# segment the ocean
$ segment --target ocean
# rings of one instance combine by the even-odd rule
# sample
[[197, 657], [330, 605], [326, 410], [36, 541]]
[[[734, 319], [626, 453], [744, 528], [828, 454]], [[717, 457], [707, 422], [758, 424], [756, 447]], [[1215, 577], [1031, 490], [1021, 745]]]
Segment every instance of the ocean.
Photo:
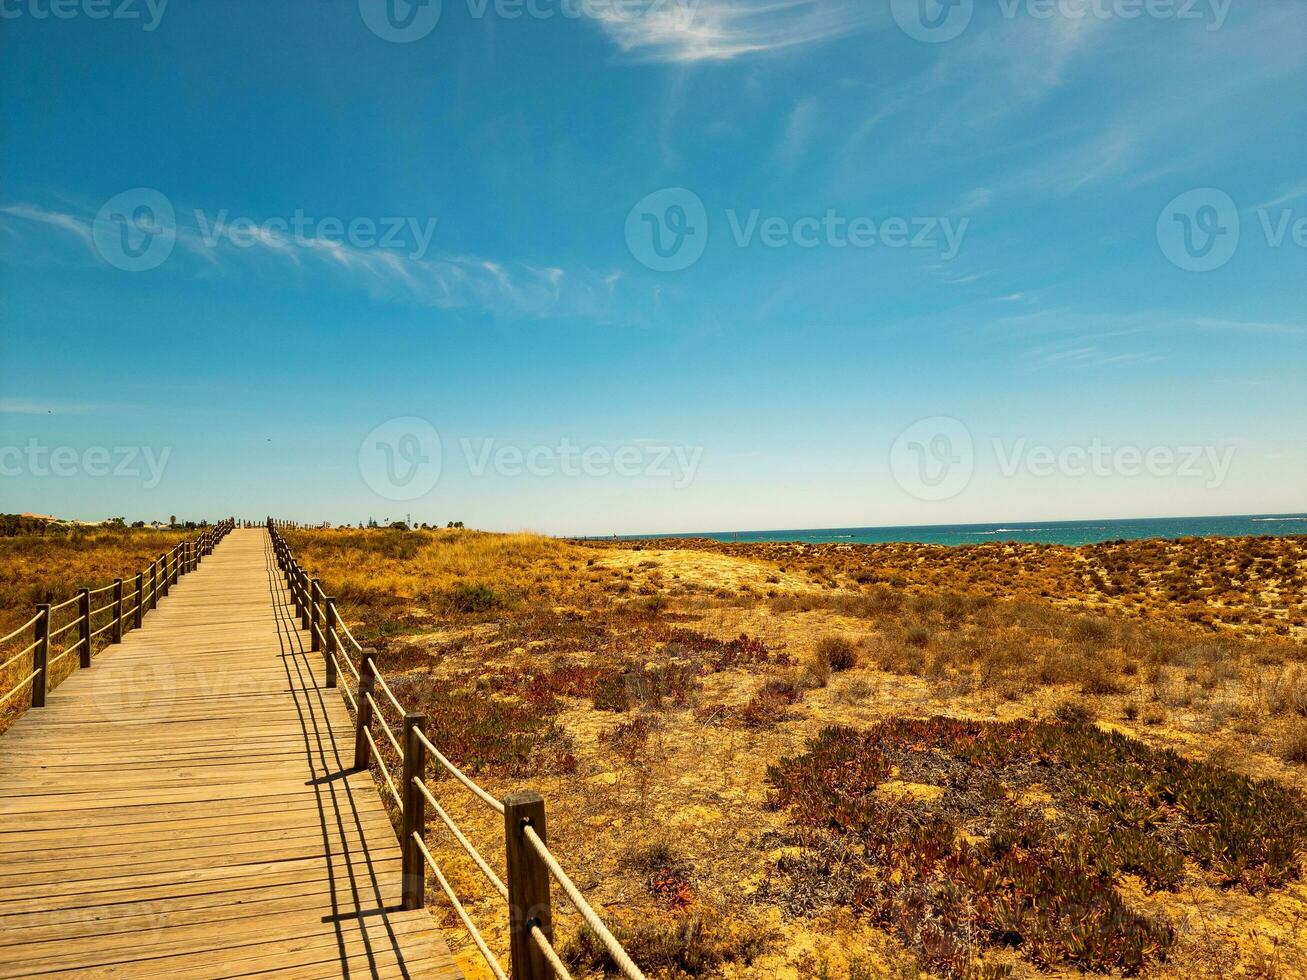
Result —
[[1006, 541], [1077, 545], [1120, 539], [1170, 539], [1194, 536], [1280, 536], [1307, 535], [1307, 514], [1095, 520], [882, 527], [864, 527], [757, 531], [701, 532], [655, 535], [626, 535], [625, 539], [636, 540], [658, 537], [697, 537], [739, 542], [792, 541], [811, 543], [881, 543], [904, 542], [951, 545]]

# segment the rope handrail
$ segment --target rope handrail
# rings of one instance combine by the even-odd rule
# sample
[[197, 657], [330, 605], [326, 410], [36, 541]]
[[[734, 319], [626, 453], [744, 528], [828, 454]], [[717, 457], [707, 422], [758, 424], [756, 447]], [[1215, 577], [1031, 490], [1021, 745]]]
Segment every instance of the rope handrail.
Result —
[[602, 942], [622, 974], [630, 980], [646, 980], [643, 972], [632, 962], [620, 943], [611, 933], [565, 872], [531, 825], [527, 823], [522, 828], [523, 835], [584, 919], [587, 925]]
[[483, 857], [471, 843], [421, 780], [415, 776], [412, 781], [469, 856], [503, 898], [508, 899], [508, 888], [496, 874]]
[[78, 601], [79, 596], [75, 595], [61, 603], [51, 606], [51, 613], [59, 611], [66, 607], [67, 607]]
[[81, 622], [80, 618], [71, 621], [67, 624], [59, 629], [49, 633], [49, 637], [52, 641], [75, 626], [79, 626]]
[[2, 664], [0, 664], [0, 672], [6, 669], [11, 665], [18, 660], [26, 656], [36, 649], [39, 644], [34, 642], [26, 648], [12, 656]]
[[531, 937], [553, 968], [559, 980], [574, 980], [548, 939], [537, 925], [533, 923], [530, 928]]
[[480, 933], [450, 885], [419, 835], [415, 833], [413, 837], [414, 842], [432, 870], [438, 882], [488, 966], [498, 980], [509, 980], [489, 949]]
[[[347, 652], [336, 627], [341, 625], [338, 620], [336, 625], [329, 628], [327, 632], [335, 641], [336, 648], [341, 654], [345, 656], [347, 663], [352, 661]], [[353, 667], [351, 662], [351, 670], [357, 679], [360, 675], [358, 670]], [[324, 637], [324, 643], [326, 638]]]
[[[39, 604], [34, 617], [0, 639], [0, 645], [6, 645], [34, 626], [33, 642], [0, 663], [0, 672], [6, 671], [31, 654], [32, 673], [0, 698], [0, 705], [6, 704], [24, 687], [31, 684], [31, 708], [43, 708], [52, 683], [51, 668], [80, 649], [80, 665], [89, 668], [94, 647], [93, 640], [112, 629], [109, 643], [121, 643], [124, 631], [142, 626], [147, 607], [156, 608], [159, 594], [181, 575], [194, 570], [235, 525], [234, 519], [224, 519], [211, 528], [206, 527], [149, 564], [147, 589], [147, 571], [138, 571], [126, 579], [118, 578], [111, 583], [97, 588], [84, 587], [65, 600], [54, 604], [52, 592], [48, 602]], [[58, 641], [75, 629], [79, 630], [77, 639], [52, 656], [52, 641]], [[77, 606], [73, 617], [58, 628], [54, 628], [54, 613]], [[92, 607], [91, 596], [103, 596], [111, 591], [114, 597], [102, 607]], [[106, 616], [100, 629], [91, 630], [93, 618]], [[124, 583], [133, 585], [132, 591], [123, 594]], [[176, 558], [169, 570], [169, 553]], [[162, 582], [158, 581], [160, 566], [164, 573]]]
[[[423, 808], [429, 805], [503, 900], [545, 909], [544, 914], [521, 925], [515, 922], [512, 944], [513, 976], [536, 977], [547, 968], [559, 980], [571, 980], [571, 975], [552, 943], [549, 925], [549, 878], [557, 882], [625, 980], [647, 980], [642, 972], [564, 870], [533, 826], [544, 818], [543, 801], [537, 793], [514, 793], [501, 802], [455, 765], [436, 746], [424, 731], [424, 716], [410, 714], [378, 669], [372, 650], [363, 647], [341, 619], [318, 581], [310, 579], [276, 528], [294, 526], [268, 518], [267, 526], [291, 596], [316, 649], [321, 639], [328, 668], [327, 687], [340, 687], [354, 712], [356, 734], [355, 767], [370, 768], [375, 761], [381, 777], [399, 809], [405, 881], [404, 908], [422, 908], [423, 892], [421, 865], [412, 870], [420, 852], [495, 977], [508, 979], [424, 842]], [[424, 783], [428, 754], [487, 807], [508, 818], [506, 885]], [[397, 787], [373, 734], [374, 722], [379, 724], [403, 766], [403, 792]], [[404, 721], [404, 745], [400, 742], [374, 694], [378, 686]], [[337, 680], [342, 658], [356, 679], [355, 692]], [[360, 668], [356, 671], [343, 641], [346, 637], [358, 652]], [[321, 618], [316, 595], [323, 594]]]
[[404, 708], [387, 684], [377, 668], [375, 663], [370, 656], [368, 659], [373, 664], [373, 677], [375, 681], [389, 698], [391, 703], [402, 717], [406, 712]]
[[403, 811], [403, 802], [396, 786], [385, 765], [378, 747], [370, 731], [365, 728], [363, 733], [371, 749], [372, 754], [400, 810]]
[[402, 761], [404, 757], [403, 751], [391, 728], [382, 715], [376, 701], [373, 697], [371, 693], [365, 691], [364, 696], [375, 712], [374, 717], [382, 727], [386, 734], [399, 759]]
[[0, 699], [0, 706], [7, 702], [10, 698], [28, 684], [35, 678], [43, 672], [39, 668], [30, 674], [20, 682]]
[[348, 638], [355, 648], [357, 652], [362, 653], [364, 649], [361, 644], [357, 641], [348, 627], [343, 621], [338, 619], [336, 624], [339, 630], [343, 632], [344, 636]]
[[448, 771], [468, 789], [488, 806], [502, 815], [504, 811], [504, 805], [497, 799], [481, 787], [446, 758], [434, 745], [423, 732], [418, 731], [414, 735], [424, 746], [440, 763]]
[[28, 629], [34, 626], [45, 613], [39, 612], [25, 623], [0, 640], [1, 645], [17, 637]]
[[[344, 657], [345, 664], [354, 677], [356, 682], [361, 681], [361, 676], [359, 671], [353, 664], [351, 660], [337, 644], [337, 649]], [[337, 668], [339, 668], [339, 662], [337, 662]], [[333, 635], [335, 631], [331, 631]]]
[[51, 668], [61, 660], [75, 650], [81, 643], [80, 639], [78, 643], [73, 646], [66, 649], [56, 656], [48, 661], [47, 667]]
[[[357, 701], [354, 696], [350, 691], [347, 684], [340, 687], [345, 695], [353, 712], [357, 713], [358, 707]], [[337, 672], [339, 670], [339, 665], [334, 656], [330, 657], [336, 665]]]

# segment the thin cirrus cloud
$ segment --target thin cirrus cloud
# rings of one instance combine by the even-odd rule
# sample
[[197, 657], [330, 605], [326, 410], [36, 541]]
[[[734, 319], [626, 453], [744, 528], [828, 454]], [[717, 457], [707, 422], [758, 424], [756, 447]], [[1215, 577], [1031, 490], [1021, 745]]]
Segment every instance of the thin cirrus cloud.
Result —
[[[478, 256], [449, 254], [427, 256], [379, 247], [359, 247], [331, 238], [266, 234], [257, 227], [243, 229], [247, 240], [238, 246], [230, 235], [176, 225], [176, 248], [162, 268], [176, 268], [197, 278], [228, 274], [273, 272], [280, 277], [287, 264], [303, 277], [326, 275], [335, 285], [362, 290], [373, 298], [445, 309], [467, 309], [504, 316], [578, 316], [605, 323], [618, 319], [620, 276], [500, 261]], [[96, 259], [94, 217], [51, 210], [27, 203], [0, 206], [0, 218], [20, 219], [6, 223], [21, 242], [36, 229], [44, 228], [62, 238], [73, 237]]]
[[744, 2], [740, 0], [672, 0], [650, 3], [635, 9], [617, 2], [588, 5], [587, 11], [622, 52], [637, 60], [674, 63], [721, 62], [747, 55], [805, 45], [836, 38], [864, 29], [880, 16], [878, 5], [867, 0], [780, 0], [768, 3]]

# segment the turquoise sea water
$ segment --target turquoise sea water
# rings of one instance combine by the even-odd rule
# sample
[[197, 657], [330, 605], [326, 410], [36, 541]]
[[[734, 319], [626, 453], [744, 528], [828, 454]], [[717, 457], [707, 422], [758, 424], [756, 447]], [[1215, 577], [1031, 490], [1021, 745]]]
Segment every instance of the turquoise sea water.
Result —
[[777, 541], [872, 543], [907, 542], [954, 545], [1001, 541], [1035, 542], [1069, 545], [1076, 545], [1120, 539], [1178, 538], [1192, 536], [1276, 536], [1307, 535], [1307, 514], [1261, 515], [1066, 521], [1062, 522], [1013, 522], [985, 524], [809, 529], [724, 532], [699, 532], [668, 535], [630, 535], [630, 540], [657, 537], [701, 537], [740, 542]]

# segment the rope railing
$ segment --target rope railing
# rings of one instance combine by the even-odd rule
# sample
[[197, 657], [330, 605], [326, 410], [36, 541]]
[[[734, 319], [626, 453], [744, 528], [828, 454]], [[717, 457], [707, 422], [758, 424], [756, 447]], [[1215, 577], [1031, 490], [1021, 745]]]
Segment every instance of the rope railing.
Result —
[[644, 974], [630, 959], [621, 945], [604, 924], [563, 869], [529, 822], [522, 827], [522, 834], [581, 915], [587, 925], [603, 944], [624, 976], [631, 980], [645, 980]]
[[435, 798], [425, 784], [414, 778], [414, 785], [432, 807], [451, 833], [487, 879], [506, 901], [508, 897], [508, 888], [466, 837], [457, 825]]
[[478, 798], [489, 807], [502, 815], [504, 811], [504, 805], [472, 780], [442, 754], [426, 737], [424, 733], [419, 733], [418, 737], [427, 751], [431, 753], [444, 768]]
[[374, 679], [377, 684], [388, 697], [390, 702], [401, 716], [405, 715], [405, 710], [383, 678], [379, 673], [375, 673], [375, 663], [374, 665]]
[[[0, 707], [7, 705], [26, 685], [31, 687], [30, 708], [44, 707], [48, 693], [66, 674], [53, 675], [51, 669], [75, 652], [79, 653], [79, 668], [91, 667], [94, 640], [108, 633], [108, 644], [120, 643], [125, 632], [140, 627], [146, 613], [156, 608], [159, 600], [181, 576], [198, 568], [203, 557], [209, 554], [235, 525], [234, 519], [227, 519], [176, 545], [129, 579], [117, 579], [111, 584], [95, 588], [85, 587], [72, 596], [56, 604], [52, 601], [39, 604], [35, 616], [0, 640], [1, 647], [31, 630], [32, 643], [0, 664], [0, 676], [21, 660], [30, 656], [30, 673], [0, 697]], [[76, 629], [78, 638], [51, 656], [51, 643]], [[73, 618], [58, 627], [54, 625], [55, 614], [76, 606]], [[94, 608], [91, 598], [106, 595], [112, 597], [103, 605]], [[93, 620], [107, 615], [106, 620], [93, 631]]]
[[18, 637], [24, 632], [33, 627], [41, 618], [44, 613], [38, 612], [34, 617], [0, 640], [0, 645]]
[[[588, 928], [598, 938], [620, 974], [629, 980], [646, 980], [642, 972], [548, 849], [543, 798], [535, 792], [517, 792], [498, 800], [446, 757], [424, 732], [425, 716], [408, 711], [378, 669], [371, 650], [360, 644], [338, 614], [335, 599], [301, 567], [278, 529], [293, 525], [268, 518], [266, 525], [290, 601], [314, 652], [323, 653], [327, 687], [340, 687], [355, 721], [355, 771], [377, 767], [379, 784], [385, 787], [397, 808], [403, 869], [403, 908], [423, 908], [427, 867], [491, 971], [500, 980], [509, 979], [427, 846], [425, 814], [429, 806], [508, 907], [511, 974], [514, 980], [572, 980], [553, 943], [551, 880], [559, 886]], [[503, 816], [507, 878], [500, 877], [425, 784], [429, 757], [483, 804]], [[398, 785], [373, 733], [374, 722], [381, 728], [403, 772]], [[383, 708], [393, 708], [403, 722], [402, 736], [387, 721]], [[339, 684], [342, 660], [356, 684]], [[356, 668], [347, 648], [352, 646], [359, 662]]]
[[3, 706], [12, 697], [39, 675], [44, 674], [43, 669], [34, 671], [21, 681], [12, 689], [0, 698], [0, 706]]
[[491, 971], [498, 980], [508, 980], [497, 959], [489, 948], [458, 897], [450, 885], [419, 834], [413, 833], [410, 838], [434, 874], [438, 883], [463, 923], [464, 927]]

